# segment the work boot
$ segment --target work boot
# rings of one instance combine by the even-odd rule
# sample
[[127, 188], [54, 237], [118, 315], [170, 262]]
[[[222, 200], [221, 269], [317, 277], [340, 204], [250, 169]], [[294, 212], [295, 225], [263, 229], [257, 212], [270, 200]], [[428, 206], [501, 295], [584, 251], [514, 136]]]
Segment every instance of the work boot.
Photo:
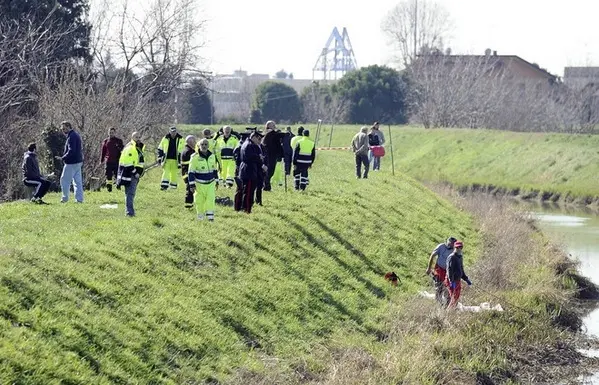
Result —
[[110, 192], [112, 192], [112, 186], [113, 185], [109, 184], [105, 187], [107, 187], [107, 191]]
[[200, 214], [197, 215], [197, 220], [199, 221], [203, 221], [204, 219], [204, 215]]

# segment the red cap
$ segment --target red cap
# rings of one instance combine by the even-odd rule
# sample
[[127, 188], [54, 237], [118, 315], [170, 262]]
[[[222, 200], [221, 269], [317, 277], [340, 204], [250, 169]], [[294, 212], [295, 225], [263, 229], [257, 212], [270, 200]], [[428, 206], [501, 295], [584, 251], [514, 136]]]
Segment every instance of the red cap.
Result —
[[463, 247], [463, 242], [461, 241], [456, 241], [454, 244], [454, 248], [459, 248]]

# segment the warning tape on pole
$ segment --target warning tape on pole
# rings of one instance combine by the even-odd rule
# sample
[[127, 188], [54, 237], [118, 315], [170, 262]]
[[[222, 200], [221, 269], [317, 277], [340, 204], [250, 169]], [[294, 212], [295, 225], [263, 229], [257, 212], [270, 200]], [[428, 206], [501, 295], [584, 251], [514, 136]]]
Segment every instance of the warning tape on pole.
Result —
[[317, 148], [317, 150], [349, 150], [352, 148], [350, 147], [319, 147], [321, 148]]

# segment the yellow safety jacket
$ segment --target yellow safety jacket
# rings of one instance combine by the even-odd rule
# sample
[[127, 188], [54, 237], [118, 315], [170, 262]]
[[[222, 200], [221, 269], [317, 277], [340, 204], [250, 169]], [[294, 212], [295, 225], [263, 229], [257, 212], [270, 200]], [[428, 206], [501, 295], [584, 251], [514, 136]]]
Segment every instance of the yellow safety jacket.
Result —
[[295, 136], [291, 139], [290, 144], [292, 151], [294, 151], [296, 147], [298, 142], [304, 138], [306, 137], [299, 135], [298, 135], [296, 136]]
[[[179, 134], [176, 135], [175, 138], [171, 138], [170, 134], [163, 137], [159, 144], [157, 151], [158, 155], [158, 158], [164, 160], [168, 159], [177, 160], [179, 165], [181, 164], [180, 156], [185, 146], [185, 141], [181, 135]], [[174, 158], [172, 157], [168, 157], [168, 153], [169, 145], [171, 140], [174, 140], [175, 142], [176, 153]]]
[[195, 186], [196, 183], [203, 184], [209, 184], [213, 182], [217, 179], [217, 170], [216, 172], [217, 161], [215, 155], [209, 151], [205, 155], [200, 152], [194, 153], [191, 157], [190, 166], [189, 164], [188, 182], [190, 186]]
[[231, 135], [227, 138], [223, 136], [219, 137], [215, 145], [215, 152], [219, 160], [234, 160], [233, 152], [239, 143], [239, 140], [235, 136]]
[[132, 141], [126, 145], [121, 154], [119, 161], [119, 166], [117, 176], [117, 186], [123, 185], [128, 186], [136, 174], [143, 174], [143, 166], [140, 166], [140, 158], [138, 149], [135, 142]]
[[297, 144], [294, 150], [293, 161], [293, 165], [304, 165], [311, 166], [315, 159], [315, 143], [308, 137], [303, 137]]

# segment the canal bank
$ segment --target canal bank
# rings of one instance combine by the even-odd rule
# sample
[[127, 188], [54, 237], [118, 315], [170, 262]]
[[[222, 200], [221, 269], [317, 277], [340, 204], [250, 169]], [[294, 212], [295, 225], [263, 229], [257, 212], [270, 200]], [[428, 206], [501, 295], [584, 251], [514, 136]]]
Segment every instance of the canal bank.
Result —
[[[568, 253], [570, 257], [577, 265], [578, 272], [594, 284], [599, 286], [599, 214], [593, 210], [544, 204], [531, 205], [530, 203], [525, 204], [519, 203], [520, 208], [527, 210], [535, 219], [541, 231], [555, 243], [560, 244]], [[599, 300], [589, 299], [582, 303], [580, 311], [584, 315], [582, 333], [592, 339], [599, 339]], [[594, 385], [599, 384], [599, 371], [592, 374], [582, 374], [579, 379], [584, 384]], [[583, 346], [579, 350], [584, 356], [599, 358], [599, 348], [592, 346]]]

